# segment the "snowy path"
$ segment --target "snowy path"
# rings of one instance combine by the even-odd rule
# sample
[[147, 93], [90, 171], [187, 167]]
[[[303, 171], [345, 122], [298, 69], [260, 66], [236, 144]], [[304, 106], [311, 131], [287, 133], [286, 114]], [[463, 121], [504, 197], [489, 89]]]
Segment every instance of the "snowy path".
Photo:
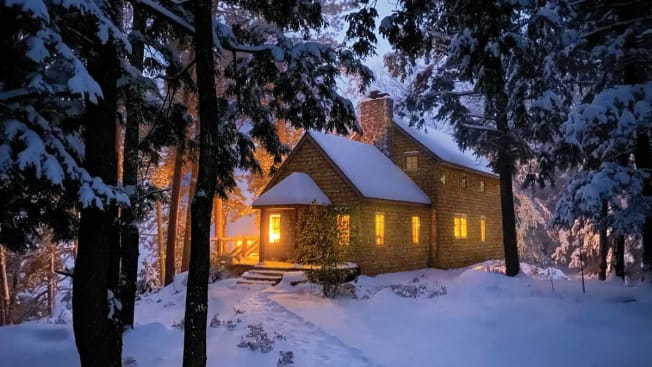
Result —
[[245, 330], [247, 325], [261, 322], [266, 331], [271, 334], [275, 331], [285, 336], [286, 340], [277, 342], [274, 349], [279, 350], [292, 351], [295, 356], [295, 366], [381, 366], [371, 361], [363, 352], [344, 343], [338, 338], [327, 333], [313, 323], [308, 321], [269, 298], [269, 292], [262, 291], [236, 307], [244, 312], [241, 318]]

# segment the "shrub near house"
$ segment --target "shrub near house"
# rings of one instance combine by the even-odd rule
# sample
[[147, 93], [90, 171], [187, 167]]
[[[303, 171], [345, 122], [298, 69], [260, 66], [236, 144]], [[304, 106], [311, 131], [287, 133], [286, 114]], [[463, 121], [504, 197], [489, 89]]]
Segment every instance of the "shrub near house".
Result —
[[261, 260], [295, 260], [300, 213], [313, 203], [348, 209], [347, 213], [339, 215], [336, 220], [340, 239], [338, 243], [343, 260], [357, 263], [364, 274], [401, 271], [432, 266], [444, 268], [458, 267], [489, 259], [503, 257], [498, 177], [491, 173], [484, 160], [476, 158], [469, 152], [461, 152], [449, 135], [433, 130], [427, 132], [416, 130], [393, 116], [392, 101], [388, 96], [362, 101], [360, 118], [363, 134], [347, 138], [310, 131], [305, 134], [260, 196], [254, 201], [253, 207], [261, 210]]

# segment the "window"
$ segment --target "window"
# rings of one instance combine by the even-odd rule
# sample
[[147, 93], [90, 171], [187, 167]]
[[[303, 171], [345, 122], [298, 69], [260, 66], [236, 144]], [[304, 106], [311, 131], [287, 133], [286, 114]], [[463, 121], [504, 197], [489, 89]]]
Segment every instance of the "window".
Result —
[[412, 216], [412, 243], [417, 244], [419, 243], [420, 239], [420, 228], [421, 226], [420, 221], [420, 217], [416, 216]]
[[376, 213], [375, 218], [375, 235], [376, 241], [375, 241], [377, 245], [383, 245], [384, 243], [384, 231], [385, 227], [384, 214], [382, 213]]
[[467, 177], [466, 175], [462, 175], [461, 180], [461, 185], [463, 189], [466, 189], [467, 187]]
[[337, 222], [339, 237], [339, 245], [350, 245], [350, 215], [346, 214], [337, 215]]
[[446, 176], [445, 174], [441, 174], [440, 179], [441, 184], [446, 184]]
[[485, 184], [484, 180], [481, 180], [480, 183], [480, 192], [485, 192]]
[[482, 216], [480, 220], [480, 232], [481, 242], [485, 242], [486, 240], [486, 220], [484, 216]]
[[269, 242], [272, 243], [278, 243], [280, 240], [280, 221], [281, 217], [280, 214], [272, 214], [271, 216], [270, 214], [269, 225]]
[[456, 239], [463, 238], [467, 238], [467, 220], [465, 215], [455, 215], [454, 220], [454, 235]]
[[416, 155], [410, 155], [406, 156], [406, 170], [410, 171], [419, 169], [418, 168], [418, 156]]

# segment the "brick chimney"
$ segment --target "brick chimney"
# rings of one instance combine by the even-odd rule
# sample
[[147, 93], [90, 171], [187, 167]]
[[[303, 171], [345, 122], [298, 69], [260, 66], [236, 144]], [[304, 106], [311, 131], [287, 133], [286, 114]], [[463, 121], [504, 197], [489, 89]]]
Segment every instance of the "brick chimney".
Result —
[[372, 91], [366, 98], [362, 100], [360, 107], [360, 123], [362, 131], [361, 142], [374, 145], [385, 154], [388, 158], [393, 159], [393, 141], [392, 130], [393, 108], [393, 101], [388, 94], [377, 91]]

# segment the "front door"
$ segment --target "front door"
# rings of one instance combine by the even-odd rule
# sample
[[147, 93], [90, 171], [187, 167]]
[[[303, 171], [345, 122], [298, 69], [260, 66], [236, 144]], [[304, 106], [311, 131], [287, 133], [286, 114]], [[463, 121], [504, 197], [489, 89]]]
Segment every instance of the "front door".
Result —
[[265, 245], [265, 260], [278, 261], [287, 261], [291, 259], [293, 255], [294, 243], [295, 209], [287, 209], [283, 210], [269, 210], [263, 220], [267, 221], [265, 234], [266, 238]]

